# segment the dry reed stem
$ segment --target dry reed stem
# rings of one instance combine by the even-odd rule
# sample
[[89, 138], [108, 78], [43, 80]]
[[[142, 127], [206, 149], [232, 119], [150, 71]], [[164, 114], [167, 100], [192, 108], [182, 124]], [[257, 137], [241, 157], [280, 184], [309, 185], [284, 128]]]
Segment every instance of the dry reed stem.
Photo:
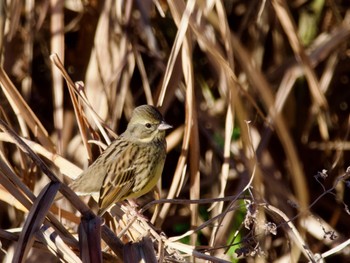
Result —
[[[59, 183], [51, 167], [72, 178], [82, 171], [76, 164], [86, 166], [88, 162], [78, 154], [81, 148], [87, 152], [89, 163], [95, 158], [94, 144], [103, 149], [124, 126], [135, 106], [144, 103], [159, 105], [168, 122], [176, 126], [168, 137], [168, 155], [163, 180], [163, 195], [170, 199], [151, 202], [141, 208], [141, 213], [152, 213], [160, 232], [154, 230], [153, 225], [119, 204], [113, 210], [118, 212], [101, 227], [101, 237], [98, 232], [100, 223], [87, 206], [64, 185], [60, 189], [69, 202], [81, 212], [83, 220], [79, 242], [86, 247], [80, 249], [83, 261], [120, 260], [133, 249], [147, 252], [149, 260], [160, 260], [229, 262], [233, 253], [228, 248], [235, 247], [236, 253], [254, 262], [291, 258], [316, 262], [318, 253], [326, 258], [336, 252], [344, 254], [349, 239], [339, 230], [348, 210], [346, 204], [346, 174], [335, 180], [332, 189], [325, 186], [331, 181], [316, 179], [324, 193], [319, 195], [308, 175], [328, 160], [334, 173], [339, 174], [346, 161], [349, 117], [343, 118], [346, 112], [337, 110], [338, 88], [332, 83], [342, 76], [339, 70], [343, 64], [350, 32], [343, 4], [324, 5], [318, 14], [323, 21], [316, 25], [319, 31], [311, 47], [305, 47], [297, 34], [301, 27], [295, 20], [306, 10], [283, 0], [248, 3], [241, 1], [107, 1], [96, 3], [90, 1], [74, 10], [68, 0], [64, 9], [51, 0], [51, 8], [58, 7], [59, 23], [46, 23], [56, 18], [49, 11], [49, 2], [38, 4], [28, 0], [26, 8], [18, 1], [11, 1], [2, 34], [6, 38], [3, 50], [5, 65], [0, 69], [1, 97], [0, 168], [1, 198], [6, 208], [5, 214], [22, 211], [27, 217], [18, 222], [11, 216], [11, 229], [0, 231], [0, 238], [16, 242], [15, 262], [24, 260], [31, 247], [39, 247], [67, 262], [77, 262], [78, 240], [67, 231], [80, 225], [80, 217], [67, 210], [49, 206]], [[50, 42], [52, 51], [61, 54], [50, 56], [58, 72], [48, 84], [40, 84], [35, 77], [38, 50], [45, 50]], [[319, 220], [322, 230], [315, 231], [293, 222], [298, 219], [322, 218], [323, 212], [316, 205], [327, 203], [335, 191], [339, 205], [329, 220]], [[42, 85], [56, 92], [54, 106], [48, 114], [54, 117], [53, 129], [33, 105], [32, 99], [44, 90]], [[310, 95], [311, 101], [295, 99], [302, 76], [306, 78], [302, 94]], [[61, 75], [66, 80], [70, 96], [63, 99], [72, 101], [73, 109], [63, 101]], [[340, 235], [342, 241], [319, 239], [323, 235], [329, 237], [328, 228]], [[308, 163], [304, 148], [313, 153], [322, 164]], [[23, 49], [21, 60], [11, 53], [12, 46]], [[172, 227], [187, 223], [189, 227], [176, 233]], [[24, 65], [24, 79], [18, 72], [18, 61]], [[72, 48], [71, 34], [78, 39], [77, 49]], [[42, 172], [47, 173], [51, 181], [40, 179]], [[105, 252], [101, 251], [101, 238], [107, 243]], [[297, 108], [302, 106], [309, 116], [297, 116], [303, 112]], [[50, 167], [46, 166], [37, 155], [43, 156]], [[283, 204], [295, 199], [297, 206]], [[50, 52], [42, 53], [48, 63]], [[133, 241], [133, 245], [125, 247], [124, 242]], [[160, 207], [159, 215], [154, 210], [155, 205]], [[45, 107], [39, 103], [38, 109], [46, 111]], [[150, 239], [144, 243], [140, 240], [146, 236]], [[16, 86], [26, 88], [18, 93]], [[187, 237], [190, 245], [181, 243]], [[40, 199], [32, 193], [40, 191]], [[59, 235], [52, 242], [51, 235]], [[44, 83], [46, 74], [39, 78]], [[15, 223], [25, 226], [18, 229]], [[64, 221], [58, 222], [56, 215]]]
[[[51, 22], [51, 41], [50, 45], [51, 49], [51, 53], [56, 53], [61, 59], [64, 64], [64, 12], [63, 14], [64, 2], [57, 0], [50, 0]], [[62, 134], [63, 130], [64, 118], [64, 105], [63, 101], [64, 97], [63, 84], [63, 78], [60, 72], [56, 67], [52, 67], [53, 89], [53, 93], [54, 111], [53, 115], [54, 123], [56, 130], [58, 134], [57, 144], [57, 148], [58, 153], [62, 153], [64, 151], [63, 146]]]

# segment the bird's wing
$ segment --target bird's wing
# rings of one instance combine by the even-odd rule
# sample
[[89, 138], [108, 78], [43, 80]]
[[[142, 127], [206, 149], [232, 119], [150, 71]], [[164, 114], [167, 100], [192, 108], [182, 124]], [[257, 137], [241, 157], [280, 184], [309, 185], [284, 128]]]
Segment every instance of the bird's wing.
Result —
[[129, 143], [123, 148], [115, 158], [110, 159], [106, 164], [106, 174], [100, 192], [99, 203], [100, 211], [104, 212], [114, 203], [124, 199], [128, 196], [135, 183], [135, 175], [136, 167], [135, 163], [139, 150], [139, 149], [135, 144]]

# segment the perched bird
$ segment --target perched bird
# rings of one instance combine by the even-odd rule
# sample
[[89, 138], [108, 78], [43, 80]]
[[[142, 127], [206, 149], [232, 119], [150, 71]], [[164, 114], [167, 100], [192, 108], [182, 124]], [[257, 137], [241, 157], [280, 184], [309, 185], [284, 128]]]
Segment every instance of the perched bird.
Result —
[[116, 202], [131, 198], [136, 198], [145, 194], [151, 190], [156, 184], [162, 173], [166, 156], [166, 148], [165, 131], [173, 127], [164, 121], [163, 116], [155, 107], [147, 105], [143, 105], [138, 107], [133, 111], [132, 116], [126, 130], [114, 141], [105, 150], [91, 165], [70, 184], [71, 189], [75, 191], [78, 195], [93, 195], [99, 193], [99, 210], [98, 214], [102, 215]]

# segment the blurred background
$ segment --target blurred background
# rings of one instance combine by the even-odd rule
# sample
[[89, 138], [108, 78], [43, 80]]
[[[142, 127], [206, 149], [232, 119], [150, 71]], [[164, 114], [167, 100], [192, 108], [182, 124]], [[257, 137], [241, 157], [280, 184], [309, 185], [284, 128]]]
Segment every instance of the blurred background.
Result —
[[[212, 261], [225, 262], [317, 262], [317, 254], [323, 254], [328, 262], [347, 262], [350, 257], [348, 244], [350, 231], [349, 219], [350, 107], [350, 2], [343, 0], [277, 0], [263, 1], [231, 0], [194, 1], [128, 0], [122, 1], [68, 0], [0, 1], [0, 32], [1, 64], [0, 117], [17, 135], [27, 139], [32, 149], [41, 156], [60, 179], [67, 181], [89, 165], [102, 151], [97, 142], [106, 145], [125, 129], [133, 109], [140, 104], [155, 104], [174, 128], [168, 133], [168, 155], [159, 188], [161, 199], [182, 199], [180, 203], [163, 202], [145, 212], [151, 223], [168, 237], [178, 237], [182, 246], [209, 256]], [[18, 182], [6, 183], [2, 178], [0, 186], [0, 259], [10, 260], [28, 212], [15, 189], [22, 189]], [[15, 177], [37, 195], [49, 181], [35, 162], [12, 142], [9, 133], [2, 129], [0, 140], [1, 178]], [[39, 252], [27, 254], [27, 262], [35, 262], [42, 254], [66, 262], [43, 246]], [[204, 257], [193, 255], [181, 247], [176, 247], [183, 260], [202, 262]], [[155, 199], [151, 193], [137, 201], [140, 207]], [[154, 247], [158, 259], [171, 260], [171, 254], [161, 258], [159, 247]]]

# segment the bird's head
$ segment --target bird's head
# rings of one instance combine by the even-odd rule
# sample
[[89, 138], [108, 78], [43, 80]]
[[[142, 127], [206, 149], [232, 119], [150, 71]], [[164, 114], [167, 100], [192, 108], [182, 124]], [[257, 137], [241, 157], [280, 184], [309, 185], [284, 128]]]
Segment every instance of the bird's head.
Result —
[[159, 111], [155, 107], [148, 105], [143, 105], [134, 109], [133, 113], [124, 135], [136, 140], [142, 143], [148, 143], [156, 139], [163, 139], [165, 136], [165, 130], [172, 128], [172, 126], [166, 123], [163, 117]]

